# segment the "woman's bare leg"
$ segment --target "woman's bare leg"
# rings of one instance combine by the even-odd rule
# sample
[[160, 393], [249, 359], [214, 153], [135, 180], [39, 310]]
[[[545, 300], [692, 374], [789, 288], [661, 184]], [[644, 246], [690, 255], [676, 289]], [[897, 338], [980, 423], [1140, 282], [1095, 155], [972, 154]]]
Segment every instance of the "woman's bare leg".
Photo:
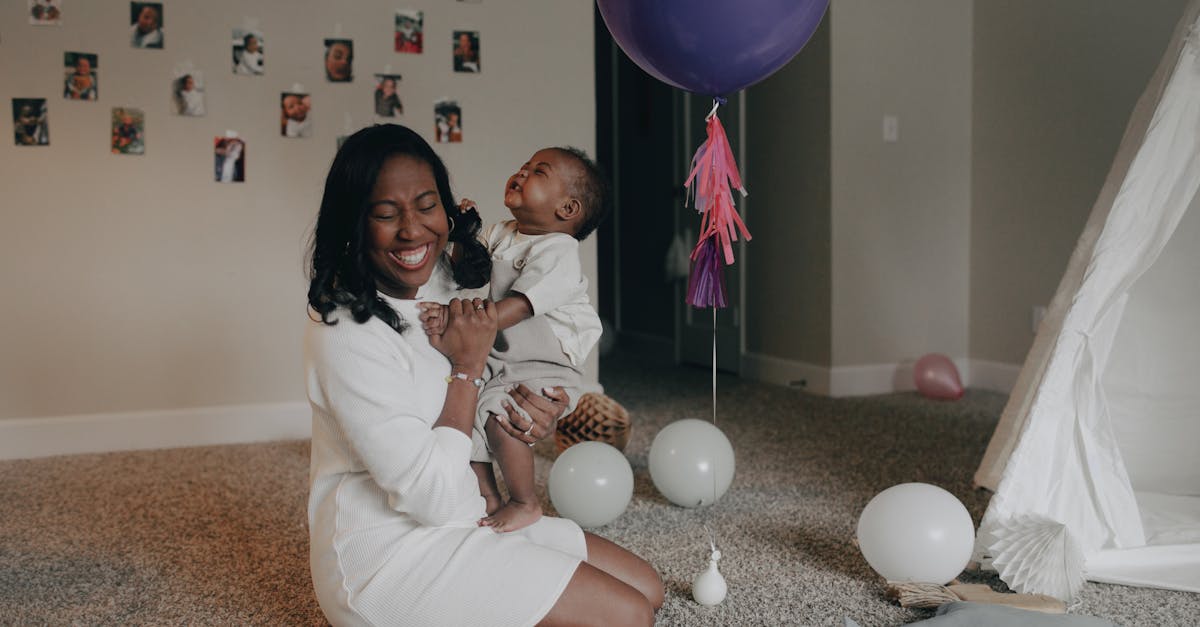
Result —
[[549, 627], [601, 625], [654, 625], [654, 611], [663, 606], [664, 590], [661, 578], [651, 565], [631, 552], [608, 540], [584, 531], [588, 560], [580, 564], [568, 585], [556, 603], [540, 624]]
[[568, 585], [551, 609], [538, 625], [545, 627], [580, 627], [620, 625], [625, 626], [652, 626], [654, 622], [654, 609], [645, 596], [632, 586], [586, 562], [580, 562]]
[[662, 606], [664, 597], [664, 587], [660, 576], [650, 564], [630, 551], [600, 536], [584, 532], [588, 555], [587, 562], [610, 575], [631, 586], [642, 594], [655, 610]]

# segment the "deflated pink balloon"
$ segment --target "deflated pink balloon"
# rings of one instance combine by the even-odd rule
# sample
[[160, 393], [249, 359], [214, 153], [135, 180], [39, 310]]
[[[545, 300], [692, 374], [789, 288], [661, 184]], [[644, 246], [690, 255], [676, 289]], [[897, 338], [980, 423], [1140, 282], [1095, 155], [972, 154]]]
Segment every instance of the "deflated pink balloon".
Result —
[[923, 356], [917, 360], [913, 370], [914, 381], [917, 391], [929, 398], [956, 400], [962, 397], [964, 392], [958, 371], [954, 363], [945, 354], [931, 353]]

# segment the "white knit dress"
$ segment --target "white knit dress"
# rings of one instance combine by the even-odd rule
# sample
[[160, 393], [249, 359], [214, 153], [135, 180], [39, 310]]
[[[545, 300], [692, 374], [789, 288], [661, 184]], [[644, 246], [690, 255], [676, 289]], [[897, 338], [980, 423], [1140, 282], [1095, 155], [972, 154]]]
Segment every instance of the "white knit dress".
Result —
[[[447, 389], [448, 361], [430, 345], [417, 320], [416, 302], [384, 297], [411, 327], [400, 335], [375, 317], [362, 325], [340, 310], [337, 325], [310, 322], [305, 333], [305, 371], [313, 418], [309, 508], [311, 569], [316, 595], [323, 611], [333, 625], [534, 625], [553, 607], [587, 551], [582, 530], [571, 520], [547, 517], [520, 531], [500, 534], [476, 524], [486, 511], [475, 474], [469, 469], [470, 438], [456, 429], [432, 426], [441, 411]], [[433, 281], [418, 296], [418, 300], [441, 300], [438, 286], [446, 284], [445, 268], [440, 266]]]

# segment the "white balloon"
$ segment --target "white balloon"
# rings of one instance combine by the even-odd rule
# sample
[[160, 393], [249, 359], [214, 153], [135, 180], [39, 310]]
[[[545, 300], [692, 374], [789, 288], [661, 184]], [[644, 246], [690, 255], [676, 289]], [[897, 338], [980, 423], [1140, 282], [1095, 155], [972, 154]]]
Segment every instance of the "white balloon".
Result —
[[951, 493], [939, 487], [922, 483], [906, 483], [893, 486], [879, 493], [867, 504], [859, 518], [857, 537], [861, 552], [872, 568], [887, 580], [945, 584], [959, 575], [971, 559], [975, 538], [974, 525], [966, 507]]
[[697, 419], [682, 419], [666, 426], [654, 437], [649, 453], [649, 471], [655, 487], [671, 502], [684, 507], [694, 507], [712, 504], [722, 496], [731, 484], [735, 468], [734, 451], [728, 439], [714, 424]]
[[727, 593], [727, 585], [725, 580], [718, 569], [717, 562], [720, 557], [720, 551], [714, 551], [707, 568], [694, 579], [692, 587], [693, 597], [700, 605], [710, 606], [717, 605], [723, 601]]
[[629, 462], [621, 452], [609, 444], [585, 440], [570, 447], [560, 454], [550, 471], [548, 481], [549, 496], [559, 514], [574, 521], [585, 528], [602, 526], [614, 520], [624, 512], [633, 495], [633, 473]]

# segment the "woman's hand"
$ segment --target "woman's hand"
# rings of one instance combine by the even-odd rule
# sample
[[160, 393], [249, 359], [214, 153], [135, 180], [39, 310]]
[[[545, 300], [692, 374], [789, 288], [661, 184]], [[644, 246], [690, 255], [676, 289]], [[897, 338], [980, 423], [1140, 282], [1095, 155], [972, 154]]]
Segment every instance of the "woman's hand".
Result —
[[470, 299], [456, 299], [451, 300], [445, 309], [447, 318], [442, 335], [429, 335], [430, 345], [447, 357], [451, 364], [453, 372], [462, 372], [472, 377], [481, 377], [496, 335], [498, 315], [494, 303], [480, 298]]
[[501, 427], [511, 436], [531, 446], [538, 441], [555, 432], [557, 422], [564, 412], [570, 400], [563, 387], [543, 388], [542, 395], [536, 394], [522, 383], [509, 393], [516, 403], [528, 416], [524, 415], [507, 400], [503, 404], [507, 412], [507, 416], [498, 416], [497, 419]]

